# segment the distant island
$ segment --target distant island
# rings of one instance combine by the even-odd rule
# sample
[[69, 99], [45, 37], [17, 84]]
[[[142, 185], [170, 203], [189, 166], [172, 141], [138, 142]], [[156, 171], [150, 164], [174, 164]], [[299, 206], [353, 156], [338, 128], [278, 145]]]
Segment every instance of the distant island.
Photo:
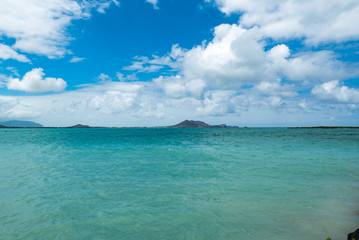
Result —
[[[237, 126], [229, 126], [225, 124], [213, 125], [208, 124], [202, 121], [192, 120], [186, 120], [174, 125], [168, 126], [146, 127], [110, 127], [92, 126], [81, 124], [77, 124], [72, 126], [64, 127], [45, 127], [37, 122], [27, 121], [11, 120], [9, 121], [0, 122], [0, 129], [9, 128], [47, 128], [51, 129], [72, 128], [77, 128], [81, 129], [86, 128], [240, 128]], [[313, 126], [311, 127], [285, 127], [288, 129], [358, 129], [358, 126]], [[246, 128], [248, 127], [243, 127]]]
[[13, 120], [9, 120], [11, 121], [0, 122], [0, 128], [12, 127], [19, 128], [37, 128], [44, 127], [44, 126], [38, 123], [30, 121], [25, 121]]
[[[11, 120], [12, 121], [0, 122], [0, 128], [106, 128], [104, 127], [93, 127], [88, 125], [78, 124], [72, 126], [64, 127], [45, 127], [40, 124], [33, 122], [29, 121], [25, 121]], [[152, 127], [153, 128], [239, 128], [236, 126], [229, 126], [225, 124], [215, 125], [211, 125], [201, 121], [190, 120], [186, 120], [184, 121], [179, 123], [175, 125], [168, 126], [164, 126]], [[146, 128], [152, 128], [150, 127], [143, 127]], [[128, 128], [130, 127], [126, 127], [124, 128]]]
[[75, 125], [67, 128], [92, 128], [88, 125], [76, 124], [78, 125]]
[[204, 122], [200, 121], [188, 120], [186, 120], [178, 124], [172, 126], [168, 126], [168, 128], [229, 128], [227, 127], [233, 128], [233, 126], [227, 126], [226, 124], [214, 125], [210, 125]]
[[9, 120], [11, 121], [0, 122], [0, 128], [92, 128], [88, 125], [78, 124], [73, 126], [65, 127], [45, 127], [42, 125], [38, 123], [30, 121], [25, 121], [13, 120]]

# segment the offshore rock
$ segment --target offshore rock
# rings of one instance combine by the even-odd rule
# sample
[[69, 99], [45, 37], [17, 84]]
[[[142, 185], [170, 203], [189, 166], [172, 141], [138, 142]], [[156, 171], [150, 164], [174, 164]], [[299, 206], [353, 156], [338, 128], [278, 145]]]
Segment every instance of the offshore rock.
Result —
[[356, 231], [348, 234], [347, 240], [359, 240], [359, 227]]

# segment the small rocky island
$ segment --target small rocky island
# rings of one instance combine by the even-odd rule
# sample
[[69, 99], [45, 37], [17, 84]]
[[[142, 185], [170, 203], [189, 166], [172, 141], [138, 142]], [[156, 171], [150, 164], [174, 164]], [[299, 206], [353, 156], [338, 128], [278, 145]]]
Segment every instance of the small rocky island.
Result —
[[227, 126], [226, 124], [214, 125], [210, 125], [204, 122], [200, 121], [188, 120], [186, 120], [178, 124], [172, 126], [168, 126], [168, 128], [235, 128], [232, 126]]
[[92, 128], [88, 125], [79, 124], [72, 126], [66, 128]]

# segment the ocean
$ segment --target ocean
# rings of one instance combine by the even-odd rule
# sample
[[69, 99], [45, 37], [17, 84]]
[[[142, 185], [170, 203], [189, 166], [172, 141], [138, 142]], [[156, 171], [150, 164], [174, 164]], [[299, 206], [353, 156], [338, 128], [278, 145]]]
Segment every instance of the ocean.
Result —
[[29, 239], [39, 240], [66, 239], [168, 239], [245, 240], [250, 239], [273, 240], [325, 240], [328, 236], [334, 240], [346, 239], [346, 235], [359, 227], [359, 129], [295, 129], [273, 128], [203, 129], [157, 129], [153, 128], [103, 129], [0, 129], [0, 239], [8, 240]]

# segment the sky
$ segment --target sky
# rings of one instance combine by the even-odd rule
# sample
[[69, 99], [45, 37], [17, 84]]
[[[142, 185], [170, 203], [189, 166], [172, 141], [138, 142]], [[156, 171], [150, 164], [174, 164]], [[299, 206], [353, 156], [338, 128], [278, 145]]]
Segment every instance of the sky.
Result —
[[359, 15], [359, 1], [355, 0], [125, 0], [0, 0], [0, 121], [16, 119], [34, 121], [47, 126], [61, 127], [74, 125], [79, 123], [94, 126], [124, 127], [173, 125], [186, 119], [201, 120], [211, 124], [224, 124], [253, 127], [321, 126], [359, 126]]

